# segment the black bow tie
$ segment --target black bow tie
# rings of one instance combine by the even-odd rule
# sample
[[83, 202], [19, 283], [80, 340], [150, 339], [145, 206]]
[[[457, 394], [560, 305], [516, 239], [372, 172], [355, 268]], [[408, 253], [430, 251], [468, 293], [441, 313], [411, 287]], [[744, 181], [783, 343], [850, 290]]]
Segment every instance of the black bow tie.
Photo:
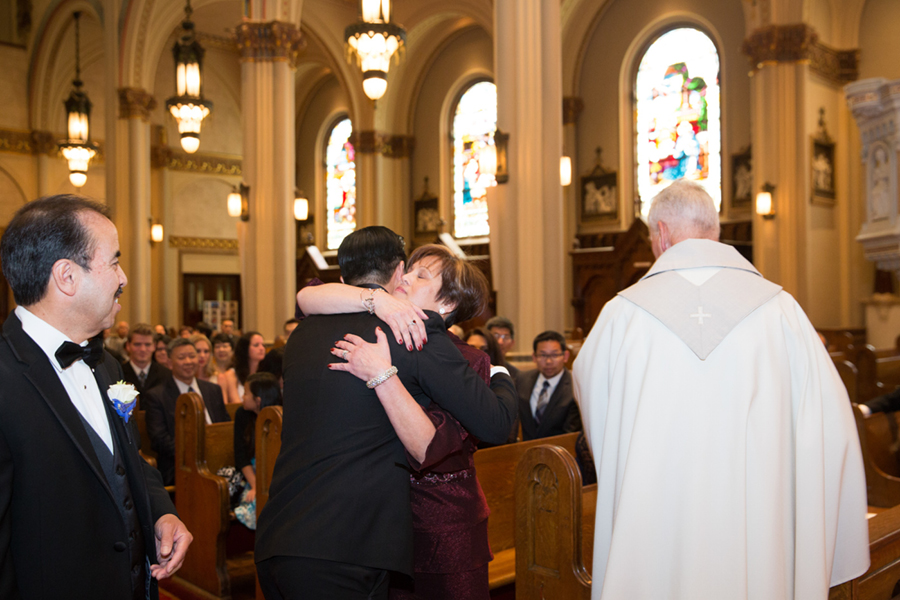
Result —
[[86, 346], [82, 346], [69, 341], [64, 342], [54, 354], [63, 369], [66, 369], [78, 360], [83, 360], [86, 364], [92, 368], [96, 367], [102, 360], [103, 356], [103, 342], [101, 335], [91, 339]]

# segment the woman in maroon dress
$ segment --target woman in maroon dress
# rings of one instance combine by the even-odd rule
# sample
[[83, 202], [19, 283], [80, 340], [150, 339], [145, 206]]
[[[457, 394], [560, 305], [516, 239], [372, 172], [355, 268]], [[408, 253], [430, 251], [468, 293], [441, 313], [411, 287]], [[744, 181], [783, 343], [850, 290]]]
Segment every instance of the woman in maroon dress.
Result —
[[[424, 412], [395, 376], [375, 388], [379, 398], [393, 400], [385, 409], [407, 451], [410, 466], [411, 502], [414, 524], [415, 576], [411, 586], [391, 587], [391, 599], [454, 600], [483, 600], [489, 598], [487, 564], [492, 559], [487, 536], [488, 505], [475, 473], [473, 456], [478, 443], [450, 414], [432, 402]], [[410, 256], [410, 266], [394, 294], [398, 298], [407, 299], [419, 308], [439, 313], [444, 319], [445, 326], [472, 318], [481, 312], [486, 302], [488, 287], [486, 279], [477, 268], [453, 255], [444, 246], [422, 246]], [[370, 380], [392, 367], [386, 334], [378, 329], [376, 344], [371, 344], [352, 334], [336, 344], [332, 353], [348, 362], [332, 365], [333, 369], [346, 370], [364, 380]], [[328, 312], [339, 312], [339, 297], [351, 298], [359, 294], [358, 289], [337, 291], [336, 283], [303, 289], [297, 298], [301, 309], [307, 315], [323, 308], [322, 298], [328, 298]], [[466, 344], [448, 332], [472, 368], [489, 383], [492, 366], [486, 354]], [[348, 309], [359, 310], [359, 298]], [[309, 294], [316, 294], [316, 301], [311, 304]]]

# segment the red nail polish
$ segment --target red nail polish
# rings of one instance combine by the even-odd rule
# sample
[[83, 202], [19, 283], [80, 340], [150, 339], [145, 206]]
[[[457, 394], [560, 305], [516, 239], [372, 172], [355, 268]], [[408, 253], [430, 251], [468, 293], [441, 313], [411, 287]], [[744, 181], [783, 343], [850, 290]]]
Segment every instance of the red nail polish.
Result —
[[407, 347], [409, 351], [412, 351], [413, 349], [412, 344], [408, 344]]

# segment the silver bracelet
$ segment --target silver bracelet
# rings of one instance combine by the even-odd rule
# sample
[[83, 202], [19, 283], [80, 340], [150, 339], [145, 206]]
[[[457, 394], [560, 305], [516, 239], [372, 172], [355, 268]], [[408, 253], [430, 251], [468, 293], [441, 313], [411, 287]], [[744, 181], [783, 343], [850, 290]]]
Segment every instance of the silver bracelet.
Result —
[[369, 296], [365, 298], [361, 297], [363, 296], [364, 291], [360, 292], [361, 301], [363, 306], [368, 312], [370, 314], [375, 314], [375, 303], [374, 299], [375, 293], [381, 289], [379, 288], [371, 288], [369, 291]]
[[386, 381], [397, 374], [399, 370], [394, 366], [392, 366], [380, 375], [373, 378], [369, 380], [366, 384], [369, 389], [373, 389]]

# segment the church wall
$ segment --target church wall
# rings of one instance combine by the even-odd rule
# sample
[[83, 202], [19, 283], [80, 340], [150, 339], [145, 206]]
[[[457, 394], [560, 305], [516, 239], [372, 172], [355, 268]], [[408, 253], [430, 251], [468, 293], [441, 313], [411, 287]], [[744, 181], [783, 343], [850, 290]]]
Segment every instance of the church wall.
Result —
[[22, 48], [0, 44], [0, 63], [3, 67], [0, 71], [0, 105], [3, 109], [0, 113], [0, 128], [22, 130], [29, 129], [28, 101], [27, 94], [27, 70], [28, 66], [26, 49]]
[[[438, 196], [441, 214], [446, 221], [445, 231], [452, 232], [452, 190], [451, 153], [452, 119], [456, 101], [468, 82], [485, 78], [493, 72], [493, 42], [488, 33], [479, 28], [472, 28], [457, 37], [440, 51], [423, 77], [419, 95], [414, 102], [412, 133], [417, 141], [411, 162], [410, 186], [412, 198], [417, 198], [422, 194], [424, 178], [428, 176], [431, 193]], [[410, 231], [404, 234], [409, 240], [414, 232]]]
[[[618, 115], [633, 114], [627, 107], [620, 107], [620, 100], [631, 97], [631, 89], [621, 90], [618, 83], [622, 69], [630, 69], [624, 80], [632, 84], [642, 50], [637, 48], [635, 65], [623, 65], [635, 39], [653, 23], [675, 14], [696, 15], [711, 24], [721, 43], [718, 49], [720, 54], [723, 113], [723, 198], [726, 204], [723, 220], [747, 218], [747, 212], [731, 214], [727, 205], [731, 195], [730, 158], [750, 143], [750, 92], [747, 60], [740, 52], [745, 33], [743, 11], [738, 0], [686, 0], [677, 3], [677, 13], [672, 3], [665, 0], [614, 0], [606, 10], [587, 40], [580, 75], [580, 85], [576, 93], [585, 103], [576, 127], [577, 151], [573, 168], [574, 180], [592, 170], [595, 158], [595, 147], [603, 148], [602, 160], [605, 167], [619, 171], [620, 221], [605, 229], [625, 229], [631, 224], [632, 198], [625, 198], [622, 183], [625, 178], [634, 179], [634, 164], [623, 164], [620, 155], [620, 136], [630, 135], [631, 124], [624, 131]], [[646, 33], [655, 38], [655, 30]]]
[[895, 0], [868, 0], [863, 10], [860, 26], [860, 46], [859, 79], [882, 77], [889, 79], [900, 79], [900, 36], [897, 36], [897, 26], [900, 21], [900, 3]]

